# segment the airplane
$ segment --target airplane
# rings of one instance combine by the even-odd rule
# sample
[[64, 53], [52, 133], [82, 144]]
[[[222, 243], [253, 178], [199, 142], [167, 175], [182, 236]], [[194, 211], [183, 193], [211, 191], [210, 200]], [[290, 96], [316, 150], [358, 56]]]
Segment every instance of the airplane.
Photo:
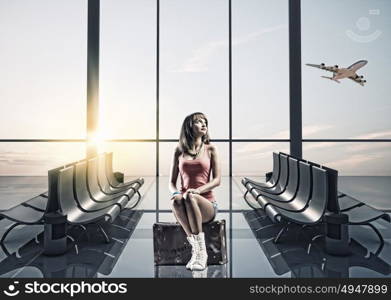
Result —
[[340, 83], [339, 79], [348, 78], [361, 85], [363, 87], [365, 82], [366, 84], [366, 80], [363, 80], [364, 76], [356, 74], [356, 71], [361, 68], [365, 66], [368, 62], [367, 60], [359, 60], [350, 66], [346, 68], [341, 68], [340, 69], [338, 65], [332, 66], [325, 66], [324, 62], [319, 65], [315, 64], [305, 64], [308, 66], [315, 67], [324, 70], [328, 71], [333, 72], [333, 76], [332, 77], [322, 76], [320, 77], [332, 80], [338, 83]]

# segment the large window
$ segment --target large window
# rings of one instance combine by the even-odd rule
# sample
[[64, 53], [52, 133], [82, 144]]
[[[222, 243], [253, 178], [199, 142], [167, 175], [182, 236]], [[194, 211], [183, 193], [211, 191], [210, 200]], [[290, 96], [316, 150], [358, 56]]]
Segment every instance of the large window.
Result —
[[[1, 103], [0, 116], [0, 140], [12, 139], [16, 142], [0, 142], [0, 176], [46, 176], [48, 170], [85, 157], [85, 143], [62, 143], [37, 142], [37, 140], [61, 139], [86, 139], [86, 129], [87, 23], [87, 1], [71, 0], [67, 1], [57, 0], [20, 0], [16, 1], [0, 0], [0, 36], [1, 40], [0, 53], [0, 99]], [[32, 142], [23, 142], [23, 140], [32, 140]], [[22, 142], [16, 141], [22, 138]]]
[[266, 172], [272, 171], [273, 165], [272, 153], [275, 152], [280, 152], [280, 151], [285, 153], [289, 152], [289, 143], [279, 142], [255, 142], [249, 143], [242, 142], [238, 143], [234, 143], [233, 148], [233, 176], [264, 176]]
[[0, 97], [1, 101], [0, 120], [0, 139], [80, 139], [86, 137], [86, 100], [87, 14], [87, 1], [71, 0], [66, 1], [60, 0], [20, 0], [16, 1], [0, 0], [0, 36], [1, 40], [0, 53]]
[[289, 138], [289, 55], [288, 32], [288, 0], [232, 0], [232, 73], [233, 111], [233, 138], [270, 139], [284, 139]]
[[205, 113], [209, 120], [211, 138], [228, 138], [229, 131], [228, 80], [228, 11], [227, 0], [170, 0], [168, 1], [160, 1], [160, 126], [160, 137], [166, 139], [179, 138], [180, 127], [184, 118], [191, 113], [198, 111]]
[[356, 142], [352, 143], [340, 142], [312, 142], [303, 144], [303, 150], [305, 158], [338, 170], [340, 176], [390, 176], [391, 164], [391, 142]]
[[68, 143], [46, 142], [31, 142], [29, 143], [19, 142], [13, 143], [0, 143], [0, 176], [15, 176], [19, 175], [28, 176], [46, 176], [49, 169], [55, 168], [68, 163], [82, 159], [85, 155], [85, 143]]
[[[340, 1], [336, 0], [325, 1], [321, 0], [302, 0], [302, 32], [303, 92], [303, 138], [380, 139], [391, 139], [391, 123], [390, 119], [391, 107], [389, 100], [391, 89], [388, 76], [391, 65], [389, 54], [391, 50], [391, 38], [388, 33], [390, 28], [389, 17], [391, 6], [390, 1], [370, 0], [357, 1], [353, 0]], [[323, 63], [327, 66], [337, 66], [344, 69], [359, 60], [368, 60], [367, 65], [357, 71], [357, 75], [362, 75], [367, 81], [363, 87], [349, 79], [342, 79], [340, 84], [320, 77], [322, 76], [333, 76], [330, 72], [309, 67], [305, 63], [319, 64]]]
[[155, 144], [146, 142], [133, 142], [129, 143], [123, 142], [106, 142], [100, 148], [102, 152], [113, 152], [113, 167], [114, 171], [118, 171], [123, 173], [127, 176], [154, 176], [156, 163], [155, 156]]
[[[289, 152], [289, 117], [289, 82], [289, 0], [245, 0], [159, 0], [101, 0], [100, 4], [99, 137], [108, 140], [99, 151], [114, 151], [114, 168], [130, 176], [154, 176], [158, 165], [160, 176], [168, 176], [174, 147], [183, 120], [188, 114], [198, 111], [204, 112], [209, 120], [210, 135], [219, 149], [223, 176], [230, 175], [230, 165], [234, 176], [261, 176], [271, 169], [273, 151]], [[387, 31], [390, 2], [377, 0], [347, 1], [302, 0], [302, 127], [304, 146], [303, 156], [338, 169], [341, 175], [390, 175], [387, 147], [391, 140], [388, 70], [391, 65], [388, 55], [391, 45]], [[87, 1], [73, 0], [22, 0], [14, 1], [0, 0], [0, 35], [2, 42], [0, 60], [0, 96], [2, 107], [0, 114], [0, 150], [3, 175], [25, 175], [42, 174], [59, 163], [85, 157], [80, 146], [86, 139]], [[320, 77], [333, 74], [304, 65], [308, 63], [347, 66], [363, 58], [369, 63], [357, 72], [368, 80], [364, 87], [348, 79], [343, 79], [340, 84]], [[36, 153], [40, 148], [47, 158], [46, 162]], [[20, 167], [24, 153], [27, 168]], [[232, 28], [232, 45], [229, 44], [229, 28]], [[232, 9], [229, 16], [229, 2]]]
[[[391, 123], [390, 119], [391, 107], [387, 99], [391, 91], [387, 75], [391, 65], [388, 53], [391, 49], [390, 37], [387, 33], [389, 26], [389, 15], [391, 4], [387, 1], [352, 0], [340, 1], [302, 0], [302, 51], [303, 137], [308, 143], [303, 144], [303, 157], [325, 164], [338, 170], [340, 175], [368, 176], [373, 175], [391, 175], [391, 169], [389, 163], [389, 144], [381, 141], [391, 141]], [[308, 63], [345, 68], [360, 60], [366, 60], [368, 64], [357, 70], [357, 74], [367, 81], [363, 86], [348, 78], [340, 79], [340, 83], [322, 78], [321, 76], [332, 77], [334, 73], [304, 65]], [[330, 23], [330, 15], [334, 21]], [[352, 143], [347, 143], [352, 140], [357, 140]]]
[[100, 133], [102, 138], [119, 139], [154, 139], [156, 135], [156, 16], [156, 0], [101, 0], [100, 35], [100, 104]]

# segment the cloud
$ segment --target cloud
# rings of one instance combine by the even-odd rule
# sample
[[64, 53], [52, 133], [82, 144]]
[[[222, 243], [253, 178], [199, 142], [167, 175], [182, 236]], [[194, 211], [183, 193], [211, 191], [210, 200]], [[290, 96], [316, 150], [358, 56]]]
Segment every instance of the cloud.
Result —
[[[286, 144], [282, 144], [279, 142], [261, 142], [259, 143], [247, 143], [235, 150], [235, 154], [236, 153], [243, 155], [251, 155], [252, 158], [257, 158], [265, 156], [270, 156], [272, 151], [278, 151], [278, 149], [287, 148]], [[307, 135], [315, 134], [322, 131], [330, 129], [335, 126], [331, 125], [324, 124], [322, 125], [312, 125], [303, 127], [303, 133]], [[286, 139], [289, 135], [289, 130], [283, 130], [276, 133], [269, 138], [271, 139]], [[322, 148], [325, 144], [330, 147], [337, 143], [323, 143], [321, 144], [317, 143], [315, 144], [306, 144], [305, 147], [306, 150], [311, 149]]]
[[[380, 149], [390, 147], [384, 143], [352, 143], [330, 142], [318, 142], [316, 143], [305, 143], [303, 146], [304, 152], [322, 150], [340, 146], [344, 148], [341, 151], [345, 153], [353, 153], [353, 154], [350, 158], [332, 162], [332, 164], [337, 164], [339, 163], [350, 166], [355, 162], [360, 163], [377, 158], [373, 154], [369, 154], [370, 152], [379, 151]], [[240, 155], [236, 158], [239, 160], [253, 159], [266, 158], [270, 157], [272, 151], [283, 151], [287, 144], [282, 144], [278, 142], [268, 142], [266, 143], [247, 143], [235, 150], [235, 153]], [[324, 124], [319, 125], [309, 125], [303, 127], [303, 135], [308, 136], [333, 128], [335, 125]], [[354, 139], [386, 138], [391, 135], [391, 131], [380, 131], [378, 132], [374, 132], [354, 137]], [[288, 130], [283, 130], [273, 135], [270, 139], [283, 139], [290, 135]], [[364, 151], [369, 152], [369, 153], [355, 154], [355, 152], [362, 152]]]
[[193, 54], [182, 66], [172, 72], [204, 72], [208, 70], [209, 62], [212, 56], [216, 53], [222, 48], [227, 47], [228, 43], [220, 41], [211, 42], [197, 49], [193, 50]]
[[329, 148], [336, 146], [341, 145], [341, 143], [333, 142], [318, 142], [314, 143], [308, 143], [304, 144], [303, 149], [304, 147], [304, 151], [312, 150], [316, 149], [320, 149]]
[[357, 139], [384, 139], [391, 138], [391, 130], [386, 130], [388, 131], [382, 131], [374, 132], [362, 135], [355, 137]]
[[[175, 69], [170, 72], [206, 72], [208, 69], [209, 63], [212, 57], [216, 54], [222, 49], [228, 47], [228, 41], [212, 41], [192, 51], [192, 56], [184, 62], [181, 66]], [[280, 30], [280, 29], [287, 28], [288, 25], [282, 24], [272, 27], [266, 28], [256, 32], [250, 33], [242, 37], [235, 39], [233, 39], [232, 44], [233, 46], [237, 46], [252, 42], [256, 40], [265, 34]]]
[[361, 165], [366, 162], [382, 158], [382, 155], [376, 154], [370, 154], [372, 155], [364, 154], [355, 154], [357, 155], [353, 155], [348, 158], [339, 160], [326, 162], [324, 165], [326, 165], [333, 168], [333, 167], [339, 169], [344, 169], [357, 168], [357, 166]]
[[[262, 142], [258, 143], [247, 143], [241, 146], [237, 149], [236, 148], [235, 153], [241, 154], [244, 155], [251, 155], [252, 158], [261, 157], [267, 155], [271, 156], [270, 155], [272, 151], [276, 151], [276, 148], [280, 148], [281, 147], [281, 143], [277, 142]], [[284, 130], [275, 134], [270, 138], [273, 139], [284, 139], [289, 135], [289, 131], [288, 130]]]
[[3, 165], [14, 166], [18, 165], [31, 166], [35, 166], [39, 165], [40, 166], [45, 165], [58, 161], [58, 155], [55, 153], [29, 153], [24, 151], [16, 152], [10, 151], [0, 152], [0, 161]]
[[389, 149], [390, 145], [390, 143], [385, 143], [379, 142], [381, 143], [375, 142], [369, 142], [367, 143], [357, 143], [350, 146], [347, 150], [350, 152], [360, 152], [365, 151], [369, 152], [372, 151], [378, 151], [381, 149], [385, 148]]
[[48, 158], [43, 158], [43, 156], [38, 154], [20, 153], [14, 152], [8, 152], [6, 153], [1, 153], [0, 156], [0, 162], [4, 165], [14, 166], [16, 165], [33, 166], [47, 164], [50, 160], [46, 159]]
[[310, 136], [322, 131], [328, 130], [335, 127], [335, 125], [325, 124], [322, 124], [318, 125], [307, 125], [303, 127], [303, 136]]
[[262, 152], [267, 151], [265, 150], [269, 149], [271, 150], [266, 152], [269, 156], [271, 151], [276, 148], [277, 144], [281, 144], [276, 142], [272, 142], [270, 143], [247, 143], [239, 148], [235, 150], [235, 153], [245, 155], [253, 154], [262, 155]]
[[248, 43], [256, 40], [263, 35], [269, 33], [274, 32], [279, 30], [288, 28], [286, 24], [281, 24], [279, 25], [278, 25], [270, 27], [254, 32], [248, 34], [242, 37], [233, 39], [232, 43], [234, 47], [235, 46], [236, 46]]
[[[341, 145], [345, 145], [344, 151], [349, 152], [356, 152], [368, 150], [374, 150], [380, 148], [389, 147], [383, 143], [370, 143], [372, 142], [364, 143], [357, 143], [351, 144], [346, 148], [346, 144], [350, 142], [320, 142], [318, 143], [308, 143], [304, 145], [304, 150], [309, 150], [329, 148]], [[382, 139], [391, 138], [391, 131], [377, 131], [379, 132], [374, 132], [356, 136], [351, 139]], [[307, 135], [314, 134], [320, 131], [328, 129], [335, 127], [330, 125], [325, 125], [315, 126], [311, 125], [306, 128], [303, 128], [303, 135]], [[309, 132], [305, 133], [306, 129]]]

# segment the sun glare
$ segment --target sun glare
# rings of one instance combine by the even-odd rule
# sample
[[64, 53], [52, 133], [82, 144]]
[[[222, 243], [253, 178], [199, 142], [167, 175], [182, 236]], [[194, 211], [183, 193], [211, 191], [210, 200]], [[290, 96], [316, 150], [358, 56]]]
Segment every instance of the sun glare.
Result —
[[100, 129], [98, 129], [98, 130], [91, 134], [89, 138], [88, 139], [88, 145], [96, 148], [98, 154], [104, 152], [105, 142], [107, 138], [107, 135]]

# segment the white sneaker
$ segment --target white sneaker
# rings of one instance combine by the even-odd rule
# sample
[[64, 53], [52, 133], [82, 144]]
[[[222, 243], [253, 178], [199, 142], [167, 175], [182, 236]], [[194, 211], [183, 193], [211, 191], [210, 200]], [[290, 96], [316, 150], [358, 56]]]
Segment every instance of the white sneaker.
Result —
[[207, 266], [207, 261], [208, 257], [206, 249], [205, 238], [204, 232], [201, 232], [197, 235], [193, 235], [194, 237], [195, 242], [196, 246], [196, 258], [192, 265], [191, 266], [191, 270], [194, 271], [200, 271], [204, 270]]
[[192, 249], [191, 254], [192, 252], [191, 258], [187, 264], [186, 265], [186, 269], [191, 269], [191, 267], [194, 262], [196, 258], [196, 247], [199, 245], [196, 245], [195, 241], [194, 236], [189, 236], [191, 237], [187, 237], [187, 239], [189, 243], [190, 244]]
[[200, 271], [192, 271], [192, 277], [195, 278], [208, 278], [208, 268], [207, 266], [204, 270]]

